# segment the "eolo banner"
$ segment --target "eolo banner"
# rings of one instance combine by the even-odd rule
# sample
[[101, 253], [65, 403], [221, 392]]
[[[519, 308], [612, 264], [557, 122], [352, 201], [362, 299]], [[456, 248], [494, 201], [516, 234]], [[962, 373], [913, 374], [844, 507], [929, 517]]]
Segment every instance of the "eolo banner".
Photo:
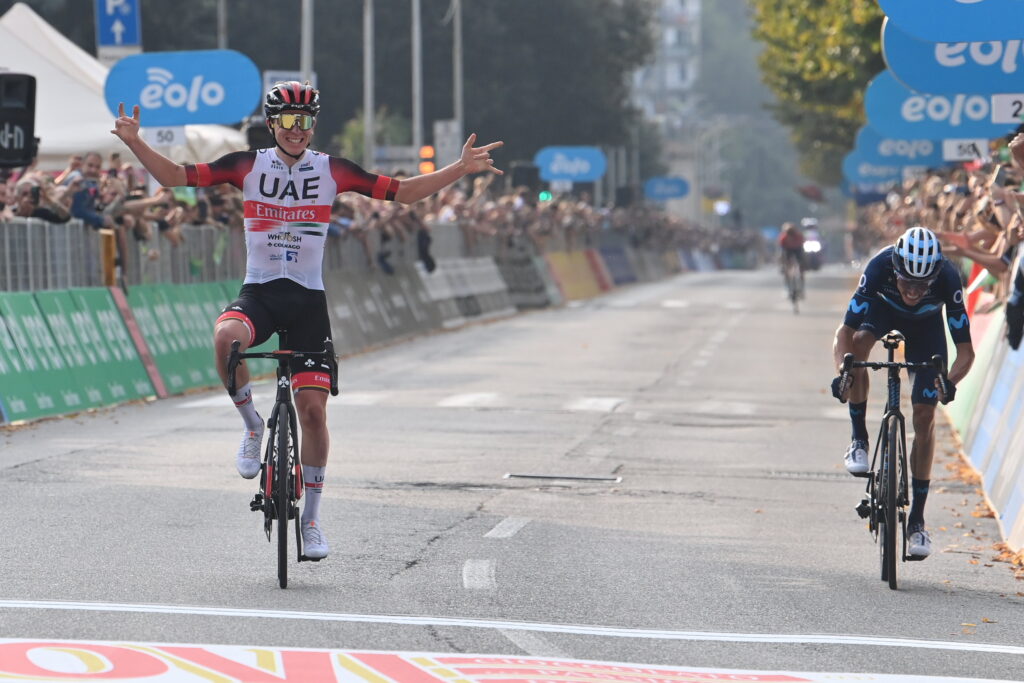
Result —
[[878, 0], [879, 5], [886, 15], [905, 32], [923, 41], [932, 42], [1012, 41], [1024, 37], [1024, 0]]

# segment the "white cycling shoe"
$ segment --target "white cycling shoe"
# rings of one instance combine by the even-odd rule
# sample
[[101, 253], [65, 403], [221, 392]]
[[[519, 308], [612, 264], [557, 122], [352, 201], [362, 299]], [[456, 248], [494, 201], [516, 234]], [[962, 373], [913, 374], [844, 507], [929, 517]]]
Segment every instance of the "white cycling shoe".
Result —
[[908, 527], [908, 546], [907, 551], [908, 555], [921, 559], [930, 555], [932, 550], [930, 536], [923, 524], [919, 524]]
[[246, 479], [253, 479], [259, 474], [261, 467], [261, 451], [262, 439], [265, 428], [262, 422], [256, 430], [245, 430], [236, 457], [236, 467], [239, 474]]
[[869, 467], [867, 450], [869, 445], [866, 441], [854, 439], [850, 444], [844, 458], [844, 463], [846, 468], [849, 473], [855, 476], [864, 476], [868, 471]]
[[302, 523], [301, 528], [303, 543], [303, 553], [305, 557], [316, 560], [324, 558], [329, 554], [329, 546], [318, 521], [314, 520], [310, 520]]

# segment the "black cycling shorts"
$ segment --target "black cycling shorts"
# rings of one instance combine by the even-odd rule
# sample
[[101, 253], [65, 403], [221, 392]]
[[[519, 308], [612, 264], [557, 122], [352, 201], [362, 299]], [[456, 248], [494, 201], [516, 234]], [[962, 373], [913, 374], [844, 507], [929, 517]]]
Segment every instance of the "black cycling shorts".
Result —
[[[940, 355], [944, 361], [948, 362], [945, 328], [942, 314], [936, 314], [918, 318], [911, 318], [899, 315], [893, 309], [874, 301], [858, 329], [870, 332], [877, 340], [893, 329], [900, 331], [905, 338], [905, 357], [907, 361], [916, 363], [929, 361], [933, 355]], [[912, 404], [936, 405], [939, 393], [935, 387], [936, 371], [932, 369], [916, 371], [912, 373], [914, 382], [911, 396]]]
[[[249, 347], [258, 346], [269, 339], [273, 333], [279, 332], [280, 348], [297, 351], [323, 351], [325, 341], [332, 338], [325, 292], [321, 290], [311, 290], [289, 279], [283, 278], [260, 284], [244, 284], [236, 300], [227, 306], [217, 320], [237, 319], [244, 323], [251, 333]], [[330, 391], [329, 366], [323, 362], [308, 367], [303, 359], [292, 359], [291, 364], [293, 390], [312, 388]]]

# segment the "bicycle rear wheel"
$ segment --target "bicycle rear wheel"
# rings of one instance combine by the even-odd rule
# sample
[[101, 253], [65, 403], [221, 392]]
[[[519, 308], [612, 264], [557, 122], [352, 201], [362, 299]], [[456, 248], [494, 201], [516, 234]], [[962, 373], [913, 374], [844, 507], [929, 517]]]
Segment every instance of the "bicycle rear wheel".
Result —
[[896, 564], [897, 560], [897, 540], [900, 524], [898, 517], [897, 500], [898, 493], [897, 480], [899, 461], [899, 421], [893, 416], [888, 422], [886, 430], [887, 439], [882, 454], [880, 489], [882, 512], [879, 528], [879, 539], [881, 566], [881, 578], [888, 583], [890, 589], [897, 590]]
[[277, 408], [277, 455], [274, 474], [274, 505], [277, 515], [277, 552], [279, 584], [281, 588], [287, 588], [287, 570], [288, 556], [287, 551], [290, 501], [291, 455], [291, 423], [287, 405], [279, 404]]

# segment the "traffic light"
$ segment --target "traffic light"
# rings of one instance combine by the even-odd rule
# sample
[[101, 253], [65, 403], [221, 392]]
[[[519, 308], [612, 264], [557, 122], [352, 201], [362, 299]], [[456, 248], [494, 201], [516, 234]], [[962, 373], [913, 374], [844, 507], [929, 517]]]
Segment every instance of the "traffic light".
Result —
[[419, 150], [419, 174], [425, 174], [430, 173], [436, 170], [435, 155], [435, 148], [431, 145], [422, 145]]

